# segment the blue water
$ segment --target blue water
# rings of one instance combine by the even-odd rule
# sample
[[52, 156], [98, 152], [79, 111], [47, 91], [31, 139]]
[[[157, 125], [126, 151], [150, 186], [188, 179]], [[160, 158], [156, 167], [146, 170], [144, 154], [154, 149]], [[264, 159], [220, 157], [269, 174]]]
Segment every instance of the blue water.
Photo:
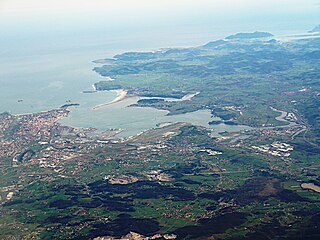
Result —
[[[114, 93], [88, 94], [82, 94], [82, 90], [90, 90], [93, 83], [103, 79], [92, 71], [94, 60], [109, 57], [121, 52], [132, 51], [155, 50], [162, 47], [174, 47], [195, 46], [203, 44], [209, 41], [219, 39], [236, 32], [261, 30], [271, 32], [277, 35], [283, 35], [307, 32], [320, 22], [320, 6], [318, 0], [302, 1], [297, 0], [285, 1], [263, 1], [260, 5], [253, 1], [248, 0], [242, 1], [215, 1], [201, 0], [197, 1], [165, 0], [157, 5], [157, 1], [138, 0], [128, 5], [107, 5], [102, 9], [101, 5], [97, 5], [97, 9], [91, 7], [89, 11], [72, 11], [68, 7], [65, 11], [39, 12], [28, 11], [21, 13], [9, 11], [6, 7], [10, 1], [12, 5], [22, 3], [18, 0], [2, 0], [0, 4], [0, 112], [6, 111], [15, 114], [44, 111], [59, 107], [69, 101], [82, 104], [79, 109], [73, 113], [74, 119], [79, 119], [79, 124], [75, 124], [76, 120], [67, 123], [82, 126], [87, 126], [90, 120], [90, 125], [95, 126], [95, 118], [81, 117], [80, 111], [85, 112], [81, 107], [90, 104], [106, 102], [114, 97]], [[30, 6], [38, 0], [30, 0]], [[125, 3], [130, 1], [118, 0]], [[125, 107], [120, 111], [126, 111]], [[101, 121], [97, 125], [101, 126]]]

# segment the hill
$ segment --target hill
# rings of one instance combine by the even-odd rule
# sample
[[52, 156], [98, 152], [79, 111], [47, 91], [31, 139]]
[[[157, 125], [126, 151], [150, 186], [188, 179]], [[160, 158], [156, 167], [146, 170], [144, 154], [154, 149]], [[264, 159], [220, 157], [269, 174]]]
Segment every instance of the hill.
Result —
[[230, 40], [233, 39], [246, 39], [263, 38], [272, 37], [274, 36], [270, 33], [266, 32], [261, 32], [255, 31], [257, 32], [247, 33], [238, 33], [234, 35], [231, 35], [225, 38]]

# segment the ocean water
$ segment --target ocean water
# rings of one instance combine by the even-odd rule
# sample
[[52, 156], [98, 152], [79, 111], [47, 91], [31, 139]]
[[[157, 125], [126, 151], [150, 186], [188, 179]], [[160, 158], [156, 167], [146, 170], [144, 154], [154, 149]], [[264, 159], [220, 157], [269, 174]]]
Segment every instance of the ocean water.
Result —
[[91, 113], [91, 106], [110, 101], [115, 97], [115, 93], [105, 92], [83, 95], [82, 90], [92, 90], [92, 84], [103, 79], [91, 70], [95, 65], [92, 61], [128, 51], [137, 51], [154, 50], [164, 47], [180, 47], [201, 45], [237, 32], [258, 30], [271, 32], [277, 35], [287, 35], [307, 32], [320, 22], [320, 6], [318, 0], [302, 1], [296, 0], [286, 1], [254, 1], [247, 0], [241, 1], [178, 0], [148, 1], [144, 0], [130, 1], [123, 0], [115, 1], [72, 1], [68, 5], [59, 0], [54, 5], [46, 0], [41, 1], [37, 0], [24, 1], [18, 0], [1, 0], [0, 5], [0, 112], [6, 111], [16, 114], [44, 111], [60, 107], [68, 101], [81, 104], [71, 112], [70, 117], [61, 122], [80, 127], [97, 127], [102, 130], [109, 128], [125, 128], [130, 135], [147, 128], [153, 127], [158, 123], [164, 121], [186, 121], [205, 126], [211, 117], [209, 112], [193, 113], [187, 116], [178, 116], [174, 119], [166, 118], [166, 113], [154, 109], [128, 108], [128, 100]]

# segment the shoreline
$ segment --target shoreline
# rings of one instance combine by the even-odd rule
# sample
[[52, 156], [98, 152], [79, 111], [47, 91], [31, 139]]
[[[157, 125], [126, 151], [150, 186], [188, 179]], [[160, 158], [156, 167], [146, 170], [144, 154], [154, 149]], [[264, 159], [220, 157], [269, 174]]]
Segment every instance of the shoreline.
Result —
[[173, 99], [167, 100], [165, 101], [172, 102], [178, 102], [189, 101], [193, 99], [193, 98], [199, 94], [201, 93], [199, 92], [194, 93], [188, 94], [179, 99]]
[[109, 105], [114, 104], [120, 102], [126, 98], [128, 93], [128, 91], [123, 89], [118, 89], [120, 90], [110, 90], [111, 92], [115, 92], [117, 95], [112, 101], [98, 105], [92, 108], [92, 110], [97, 110]]

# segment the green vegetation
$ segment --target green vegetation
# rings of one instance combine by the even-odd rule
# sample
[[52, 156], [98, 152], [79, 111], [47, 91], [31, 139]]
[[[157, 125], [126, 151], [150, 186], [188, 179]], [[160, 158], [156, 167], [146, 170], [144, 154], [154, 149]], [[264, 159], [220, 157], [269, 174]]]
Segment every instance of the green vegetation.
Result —
[[237, 33], [237, 34], [226, 37], [226, 39], [248, 39], [263, 38], [272, 37], [274, 36], [270, 33], [266, 32], [261, 32], [255, 31], [257, 32], [249, 33]]
[[[127, 139], [102, 141], [58, 124], [53, 124], [55, 117], [66, 112], [54, 112], [24, 117], [1, 115], [4, 128], [0, 132], [4, 137], [4, 146], [11, 146], [19, 138], [19, 150], [12, 148], [0, 157], [1, 188], [0, 225], [0, 239], [93, 239], [99, 236], [123, 236], [132, 231], [148, 236], [158, 234], [174, 234], [180, 239], [298, 239], [319, 239], [320, 235], [320, 196], [318, 192], [301, 188], [301, 183], [312, 183], [320, 187], [319, 152], [320, 135], [319, 100], [320, 83], [319, 53], [320, 39], [312, 39], [281, 43], [275, 40], [233, 40], [240, 38], [251, 38], [252, 36], [237, 34], [232, 41], [224, 40], [209, 43], [199, 48], [173, 49], [143, 53], [127, 53], [115, 56], [107, 65], [95, 68], [96, 72], [116, 79], [95, 83], [97, 90], [127, 89], [130, 95], [144, 96], [136, 105], [169, 110], [170, 114], [184, 113], [202, 109], [210, 109], [213, 115], [222, 118], [210, 124], [243, 124], [256, 127], [252, 130], [233, 133], [224, 132], [217, 138], [211, 136], [211, 130], [182, 123], [177, 123], [153, 129]], [[187, 94], [195, 94], [192, 99], [182, 100]], [[269, 37], [264, 33], [254, 33], [254, 35]], [[167, 102], [167, 98], [181, 99]]]
[[[103, 81], [95, 84], [101, 90], [105, 89], [122, 88], [129, 90], [129, 93], [141, 96], [167, 98], [167, 97], [180, 98], [190, 93], [201, 92], [190, 101], [171, 102], [159, 100], [141, 100], [137, 106], [149, 106], [161, 109], [169, 110], [171, 114], [185, 113], [205, 108], [211, 109], [213, 114], [227, 120], [231, 120], [236, 123], [254, 126], [271, 125], [278, 126], [284, 124], [275, 120], [276, 113], [270, 109], [270, 105], [281, 110], [292, 111], [300, 105], [315, 103], [312, 108], [316, 111], [319, 107], [319, 50], [320, 40], [317, 38], [283, 43], [275, 40], [265, 41], [258, 40], [254, 41], [229, 41], [223, 40], [212, 42], [197, 48], [175, 49], [144, 53], [127, 53], [115, 56], [115, 60], [110, 64], [93, 69], [103, 76], [111, 76], [115, 81]], [[313, 121], [314, 116], [307, 116], [306, 112], [298, 111], [306, 120]], [[314, 127], [315, 122], [307, 122]]]

